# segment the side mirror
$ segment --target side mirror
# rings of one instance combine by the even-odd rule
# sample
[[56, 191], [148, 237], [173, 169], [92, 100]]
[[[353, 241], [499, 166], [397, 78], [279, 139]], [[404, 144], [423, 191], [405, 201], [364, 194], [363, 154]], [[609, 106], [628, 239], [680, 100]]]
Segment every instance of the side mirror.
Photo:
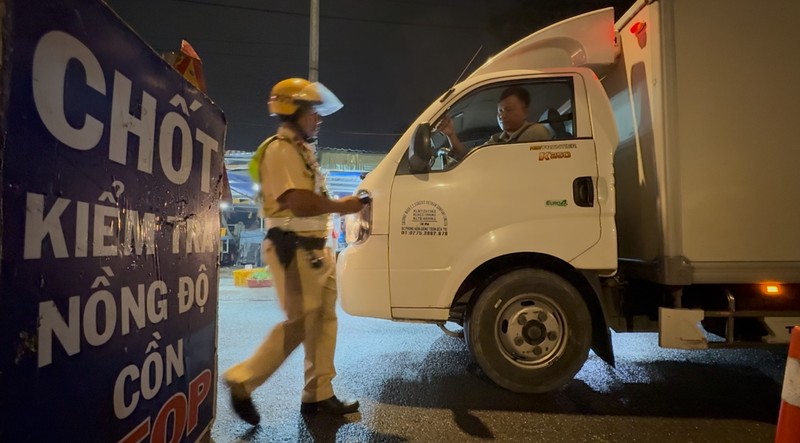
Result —
[[430, 163], [433, 153], [433, 147], [431, 141], [431, 129], [429, 123], [421, 123], [415, 130], [408, 152], [409, 166], [410, 172], [414, 174], [425, 173], [430, 172]]

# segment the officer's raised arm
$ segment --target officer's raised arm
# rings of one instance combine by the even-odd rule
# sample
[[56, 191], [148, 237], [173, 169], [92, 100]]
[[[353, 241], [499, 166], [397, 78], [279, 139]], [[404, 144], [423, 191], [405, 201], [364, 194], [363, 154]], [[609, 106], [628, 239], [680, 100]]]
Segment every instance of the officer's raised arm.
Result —
[[278, 201], [281, 205], [296, 215], [303, 217], [333, 213], [346, 214], [355, 213], [361, 210], [364, 206], [356, 196], [347, 196], [337, 200], [330, 199], [307, 190], [295, 189], [291, 189], [278, 197]]

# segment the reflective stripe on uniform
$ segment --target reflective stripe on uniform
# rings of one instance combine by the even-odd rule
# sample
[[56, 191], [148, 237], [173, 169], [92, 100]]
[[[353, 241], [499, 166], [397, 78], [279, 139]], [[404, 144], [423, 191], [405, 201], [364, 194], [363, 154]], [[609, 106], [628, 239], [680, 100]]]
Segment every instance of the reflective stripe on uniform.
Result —
[[273, 217], [267, 218], [267, 227], [272, 228], [276, 227], [284, 230], [297, 232], [310, 231], [326, 231], [332, 229], [332, 221], [330, 216], [326, 214], [312, 217]]

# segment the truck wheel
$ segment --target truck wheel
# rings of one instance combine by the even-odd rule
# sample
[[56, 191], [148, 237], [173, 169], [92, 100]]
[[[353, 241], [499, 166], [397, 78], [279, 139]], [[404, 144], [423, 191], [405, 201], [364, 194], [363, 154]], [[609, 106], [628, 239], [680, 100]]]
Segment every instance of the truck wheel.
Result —
[[537, 269], [520, 269], [505, 274], [492, 281], [478, 296], [467, 317], [465, 331], [469, 349], [477, 362], [490, 379], [500, 386], [515, 392], [526, 393], [542, 393], [558, 388], [569, 382], [580, 369], [587, 358], [591, 340], [591, 317], [585, 302], [577, 290], [565, 279], [551, 272]]

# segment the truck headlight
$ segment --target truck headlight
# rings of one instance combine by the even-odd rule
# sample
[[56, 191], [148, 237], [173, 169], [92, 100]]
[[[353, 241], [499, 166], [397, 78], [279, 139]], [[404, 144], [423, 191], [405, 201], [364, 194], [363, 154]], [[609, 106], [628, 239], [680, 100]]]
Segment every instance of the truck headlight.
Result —
[[359, 213], [345, 215], [345, 239], [348, 245], [362, 243], [369, 237], [371, 229], [371, 222], [372, 208], [371, 197], [367, 191], [358, 191], [357, 195], [363, 201], [367, 202]]

